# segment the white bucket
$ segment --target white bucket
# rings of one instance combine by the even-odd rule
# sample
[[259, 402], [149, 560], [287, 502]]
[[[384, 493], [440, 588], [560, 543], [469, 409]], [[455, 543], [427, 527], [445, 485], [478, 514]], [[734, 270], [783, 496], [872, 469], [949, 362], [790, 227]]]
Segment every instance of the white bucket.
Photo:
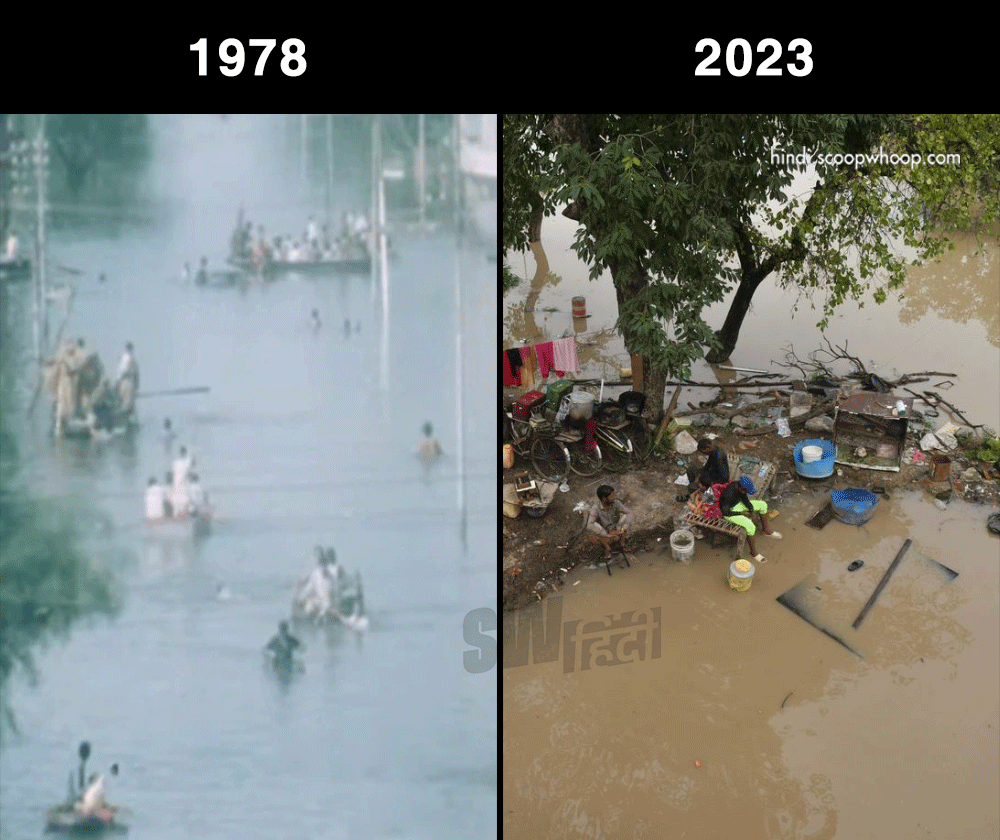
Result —
[[801, 451], [803, 463], [812, 463], [821, 460], [823, 456], [823, 452], [822, 447], [810, 445], [811, 446], [804, 446]]
[[569, 394], [570, 405], [569, 418], [576, 421], [588, 419], [593, 416], [593, 409], [595, 401], [595, 397], [592, 393], [585, 391], [574, 391]]
[[694, 553], [694, 535], [690, 530], [684, 529], [674, 530], [670, 537], [670, 543], [673, 559], [683, 563], [689, 563]]

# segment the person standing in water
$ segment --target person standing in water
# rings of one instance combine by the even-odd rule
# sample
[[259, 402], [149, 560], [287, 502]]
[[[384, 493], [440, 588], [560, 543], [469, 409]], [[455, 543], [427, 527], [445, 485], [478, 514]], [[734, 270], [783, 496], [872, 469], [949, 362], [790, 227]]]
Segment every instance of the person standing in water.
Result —
[[289, 626], [287, 621], [280, 621], [279, 626], [279, 631], [266, 645], [265, 652], [270, 655], [272, 661], [275, 666], [287, 668], [293, 664], [293, 657], [294, 651], [302, 646], [301, 642], [289, 632]]
[[420, 443], [417, 454], [421, 459], [427, 463], [435, 461], [444, 454], [439, 442], [433, 436], [433, 429], [430, 422], [425, 422], [423, 429], [425, 437]]

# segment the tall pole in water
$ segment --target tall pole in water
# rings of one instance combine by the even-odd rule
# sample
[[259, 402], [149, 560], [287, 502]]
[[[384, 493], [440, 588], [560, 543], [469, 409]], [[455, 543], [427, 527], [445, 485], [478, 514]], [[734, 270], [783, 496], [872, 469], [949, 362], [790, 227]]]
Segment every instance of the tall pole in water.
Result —
[[388, 390], [389, 368], [389, 325], [390, 311], [386, 224], [386, 214], [382, 160], [381, 128], [379, 128], [379, 164], [378, 195], [378, 221], [377, 225], [379, 256], [382, 284], [382, 298], [383, 302], [381, 387], [386, 394]]
[[328, 113], [326, 123], [327, 121], [327, 193], [326, 222], [332, 231], [332, 219], [330, 218], [333, 187], [333, 115]]
[[453, 253], [454, 267], [456, 346], [456, 414], [458, 474], [458, 495], [457, 502], [460, 519], [460, 533], [463, 555], [467, 554], [467, 510], [465, 484], [465, 469], [466, 463], [464, 445], [464, 367], [463, 342], [464, 320], [463, 316], [460, 269], [461, 243], [456, 241]]
[[300, 138], [301, 142], [300, 165], [300, 177], [304, 185], [305, 184], [307, 169], [307, 159], [308, 155], [307, 142], [307, 114], [300, 114]]
[[425, 222], [426, 181], [425, 126], [425, 114], [419, 114], [418, 147], [418, 196], [420, 212], [419, 220], [422, 229]]
[[38, 168], [38, 184], [39, 280], [40, 302], [42, 312], [41, 357], [47, 353], [48, 335], [48, 299], [46, 253], [46, 243], [45, 178], [47, 163], [47, 144], [45, 140], [45, 128], [46, 114], [41, 114], [40, 119], [37, 154]]

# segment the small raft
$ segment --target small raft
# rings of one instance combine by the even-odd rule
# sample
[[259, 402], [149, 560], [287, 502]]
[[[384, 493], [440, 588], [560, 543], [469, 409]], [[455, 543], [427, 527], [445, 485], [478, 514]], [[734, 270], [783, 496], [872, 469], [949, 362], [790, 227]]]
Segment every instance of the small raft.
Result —
[[117, 808], [102, 808], [98, 815], [85, 815], [80, 813], [71, 805], [62, 805], [50, 809], [47, 814], [46, 831], [77, 836], [96, 836], [108, 833], [124, 834], [128, 832], [128, 826], [117, 820]]

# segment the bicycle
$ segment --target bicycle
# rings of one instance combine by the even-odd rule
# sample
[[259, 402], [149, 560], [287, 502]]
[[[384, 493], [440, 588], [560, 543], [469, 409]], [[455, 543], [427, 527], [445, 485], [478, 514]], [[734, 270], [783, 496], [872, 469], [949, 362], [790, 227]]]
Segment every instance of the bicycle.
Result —
[[530, 458], [533, 466], [541, 479], [549, 482], [560, 483], [564, 480], [571, 465], [571, 456], [569, 450], [557, 437], [560, 431], [557, 424], [544, 420], [538, 415], [533, 416], [531, 420], [519, 420], [510, 412], [502, 410], [505, 427], [504, 440], [512, 444], [516, 454], [524, 458]]
[[649, 429], [641, 413], [644, 397], [634, 392], [626, 392], [616, 401], [605, 401], [595, 406], [594, 413], [597, 425], [596, 433], [597, 439], [603, 443], [604, 462], [609, 470], [622, 473], [630, 467], [640, 466], [646, 459], [651, 451], [652, 437]]

